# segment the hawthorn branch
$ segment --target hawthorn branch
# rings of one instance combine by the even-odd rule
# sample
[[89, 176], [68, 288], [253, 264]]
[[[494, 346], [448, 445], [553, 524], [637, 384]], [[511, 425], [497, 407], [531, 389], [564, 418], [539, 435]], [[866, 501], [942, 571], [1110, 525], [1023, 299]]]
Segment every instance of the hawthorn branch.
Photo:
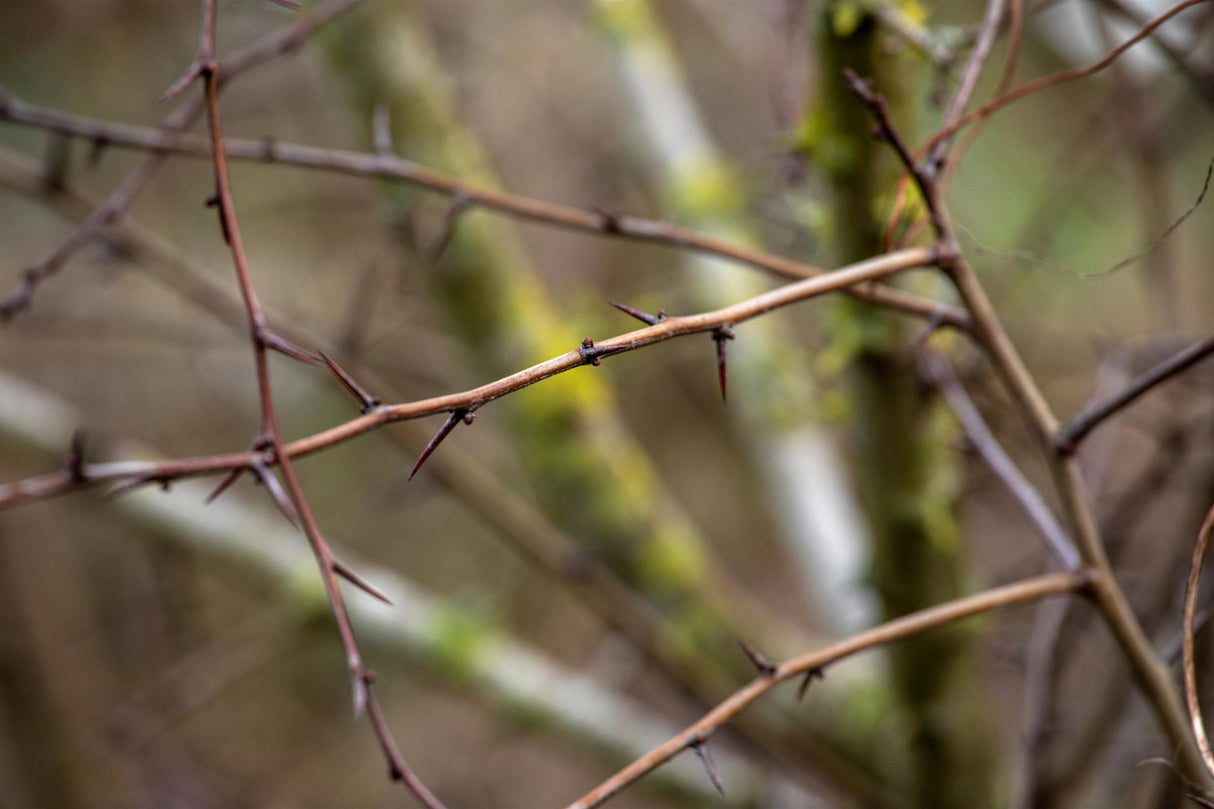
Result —
[[[1058, 430], [1057, 419], [1031, 373], [1006, 332], [986, 292], [956, 242], [951, 222], [945, 213], [941, 189], [931, 176], [921, 170], [884, 113], [883, 99], [853, 74], [845, 78], [851, 88], [870, 108], [885, 139], [889, 141], [922, 192], [942, 251], [939, 265], [955, 287], [971, 318], [975, 338], [1009, 389], [1022, 414], [1036, 434], [1050, 468], [1081, 559], [1093, 572], [1092, 590], [1095, 603], [1112, 632], [1141, 690], [1150, 702], [1157, 719], [1176, 750], [1182, 770], [1189, 779], [1208, 779], [1203, 761], [1188, 730], [1184, 706], [1166, 666], [1160, 660], [1115, 577], [1097, 527], [1078, 460], [1054, 452], [1054, 437]], [[1192, 0], [1172, 10], [1170, 14], [1202, 0]]]
[[[310, 455], [388, 424], [458, 410], [476, 410], [494, 400], [561, 373], [587, 364], [586, 350], [580, 346], [571, 351], [471, 390], [412, 402], [372, 407], [366, 414], [316, 434], [283, 445], [280, 452], [251, 450], [164, 461], [133, 461], [85, 464], [80, 471], [81, 483], [61, 471], [0, 486], [0, 507], [62, 493], [76, 486], [137, 480], [146, 483], [160, 483], [182, 478], [225, 472], [260, 462], [272, 467], [282, 458], [290, 459]], [[689, 334], [710, 333], [725, 325], [739, 324], [788, 305], [911, 269], [933, 266], [941, 259], [935, 246], [918, 246], [882, 255], [815, 277], [781, 287], [725, 308], [701, 314], [666, 318], [653, 326], [595, 342], [593, 351], [598, 355], [628, 352]]]
[[337, 580], [341, 566], [321, 533], [284, 444], [277, 422], [267, 356], [270, 350], [283, 350], [284, 342], [270, 331], [253, 284], [234, 205], [223, 144], [218, 105], [218, 65], [210, 57], [209, 49], [213, 44], [216, 19], [215, 0], [203, 0], [203, 30], [198, 61], [201, 65], [198, 72], [202, 79], [215, 177], [215, 190], [224, 237], [229, 247], [248, 321], [253, 351], [261, 414], [261, 433], [278, 463], [286, 488], [317, 563], [328, 603], [337, 626], [351, 680], [355, 715], [359, 717], [369, 712], [371, 725], [387, 761], [392, 779], [402, 781], [421, 804], [429, 809], [443, 809], [443, 805], [410, 771], [400, 754], [371, 692], [374, 675], [365, 668]]
[[1087, 570], [1039, 576], [924, 609], [890, 621], [821, 649], [789, 660], [760, 675], [717, 705], [714, 709], [673, 737], [633, 762], [568, 806], [567, 809], [591, 809], [600, 805], [646, 774], [657, 768], [685, 749], [692, 748], [780, 683], [822, 670], [826, 666], [865, 650], [981, 613], [1050, 596], [1082, 591], [1090, 584], [1091, 578]]

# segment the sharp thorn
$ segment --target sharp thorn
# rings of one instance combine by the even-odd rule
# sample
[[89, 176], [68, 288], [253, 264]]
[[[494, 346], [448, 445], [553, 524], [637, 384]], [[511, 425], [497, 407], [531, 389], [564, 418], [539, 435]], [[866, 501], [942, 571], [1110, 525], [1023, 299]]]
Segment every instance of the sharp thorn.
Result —
[[714, 786], [722, 796], [725, 796], [725, 791], [705, 739], [699, 739], [690, 745], [702, 762], [711, 781]]
[[[141, 477], [116, 486], [107, 491], [105, 495], [105, 499], [112, 500], [146, 485], [157, 482], [157, 478], [147, 477]], [[162, 486], [168, 483], [161, 480]]]
[[739, 638], [738, 643], [743, 652], [760, 673], [762, 675], [766, 677], [770, 677], [774, 675], [777, 669], [776, 665], [772, 663], [745, 641]]
[[735, 338], [732, 330], [727, 326], [722, 326], [713, 333], [713, 338], [716, 345], [716, 349], [719, 384], [723, 402], [727, 402], [727, 361], [726, 342]]
[[204, 501], [204, 504], [210, 504], [215, 500], [235, 482], [244, 471], [245, 467], [238, 467], [229, 471], [216, 487], [207, 497]]
[[458, 409], [451, 412], [447, 419], [424, 449], [414, 466], [409, 477], [410, 481], [428, 458], [441, 442], [454, 428], [459, 421], [463, 420], [468, 413], [462, 409]]
[[662, 320], [665, 314], [663, 309], [658, 315], [651, 315], [627, 305], [608, 300], [609, 305], [649, 325], [655, 325]]
[[797, 695], [798, 702], [802, 701], [811, 683], [815, 679], [824, 679], [824, 673], [821, 668], [816, 668], [806, 671], [798, 688]]
[[83, 431], [79, 429], [73, 432], [65, 460], [65, 467], [74, 483], [81, 483], [85, 481], [85, 475], [83, 470], [84, 460], [84, 448], [85, 436]]
[[392, 602], [388, 597], [345, 564], [339, 560], [333, 558], [332, 565], [333, 572], [373, 597], [391, 606]]
[[292, 525], [298, 528], [300, 525], [298, 515], [294, 506], [286, 494], [276, 476], [263, 464], [258, 462], [250, 466], [259, 481], [266, 489], [280, 510]]
[[323, 362], [318, 355], [295, 345], [281, 336], [266, 330], [261, 336], [262, 342], [266, 347], [298, 361], [313, 365], [319, 365]]
[[318, 352], [321, 359], [351, 395], [360, 402], [360, 411], [365, 413], [382, 403], [381, 399], [371, 395], [344, 370], [323, 352]]

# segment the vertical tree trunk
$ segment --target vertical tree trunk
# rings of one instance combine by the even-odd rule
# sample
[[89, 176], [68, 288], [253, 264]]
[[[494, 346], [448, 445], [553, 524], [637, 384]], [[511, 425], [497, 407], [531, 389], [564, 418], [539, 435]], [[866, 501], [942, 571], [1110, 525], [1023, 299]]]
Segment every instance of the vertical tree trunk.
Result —
[[[906, 348], [911, 336], [903, 319], [842, 298], [832, 313], [830, 339], [842, 342], [849, 354], [846, 377], [851, 390], [853, 450], [860, 493], [873, 535], [871, 578], [889, 618], [962, 595], [965, 559], [955, 516], [957, 466], [950, 457], [952, 432], [936, 398], [921, 382]], [[875, 81], [896, 116], [899, 110], [896, 66], [906, 67], [903, 56], [883, 49], [875, 18], [858, 10], [857, 3], [829, 3], [818, 20], [819, 83], [810, 114], [811, 153], [827, 182], [835, 261], [845, 264], [881, 252], [881, 195], [891, 189], [895, 175], [887, 149], [871, 137], [872, 121], [866, 109], [846, 91], [841, 78], [844, 67]], [[975, 651], [965, 630], [949, 627], [893, 645], [888, 650], [898, 715], [886, 722], [887, 731], [902, 736], [892, 749], [906, 751], [901, 766], [918, 807], [942, 809], [990, 805], [994, 785], [985, 705]]]

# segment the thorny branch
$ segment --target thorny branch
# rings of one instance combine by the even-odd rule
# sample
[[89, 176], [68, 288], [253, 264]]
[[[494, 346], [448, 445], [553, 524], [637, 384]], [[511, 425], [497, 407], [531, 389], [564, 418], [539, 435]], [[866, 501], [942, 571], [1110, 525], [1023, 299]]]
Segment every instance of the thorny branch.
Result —
[[[1148, 22], [1130, 39], [1090, 66], [1048, 75], [1003, 94], [968, 114], [962, 115], [1004, 13], [1002, 0], [991, 0], [978, 40], [940, 130], [917, 152], [931, 157], [921, 166], [886, 116], [882, 97], [853, 74], [847, 81], [873, 112], [884, 139], [892, 145], [919, 186], [938, 240], [933, 246], [894, 252], [827, 274], [809, 265], [726, 243], [671, 224], [557, 205], [511, 194], [477, 189], [388, 154], [382, 143], [373, 156], [277, 143], [224, 140], [219, 125], [218, 90], [224, 79], [298, 43], [312, 28], [359, 0], [339, 0], [319, 6], [310, 17], [218, 63], [213, 60], [215, 0], [205, 0], [198, 58], [165, 96], [173, 97], [201, 78], [205, 96], [170, 116], [160, 130], [120, 126], [34, 108], [0, 91], [0, 119], [92, 140], [95, 146], [118, 145], [149, 150], [150, 154], [107, 201], [51, 257], [25, 273], [21, 285], [0, 307], [6, 319], [28, 305], [35, 286], [58, 270], [97, 230], [119, 217], [168, 152], [209, 156], [214, 162], [219, 213], [243, 295], [254, 352], [261, 410], [260, 441], [249, 451], [162, 462], [88, 463], [77, 442], [60, 472], [0, 487], [0, 506], [100, 482], [167, 483], [184, 476], [251, 470], [270, 486], [272, 466], [280, 467], [292, 507], [316, 557], [347, 657], [358, 711], [366, 709], [394, 778], [402, 779], [425, 806], [441, 806], [404, 764], [369, 689], [375, 677], [363, 666], [335, 578], [339, 575], [366, 589], [357, 576], [332, 555], [309, 508], [291, 461], [391, 422], [446, 412], [448, 420], [417, 466], [458, 421], [490, 401], [564, 371], [682, 335], [710, 332], [719, 345], [724, 395], [723, 347], [732, 326], [794, 302], [833, 291], [849, 290], [870, 300], [963, 328], [971, 328], [1047, 450], [1052, 469], [1084, 566], [1083, 570], [1030, 579], [915, 613], [777, 666], [748, 650], [761, 675], [677, 736], [635, 762], [572, 806], [594, 807], [679, 752], [691, 748], [702, 755], [717, 783], [705, 744], [711, 733], [781, 681], [813, 674], [847, 655], [977, 613], [1054, 594], [1086, 590], [1099, 607], [1192, 776], [1191, 741], [1176, 720], [1184, 711], [1114, 578], [1095, 528], [1078, 467], [1070, 454], [1079, 440], [1102, 419], [1166, 379], [1192, 366], [1214, 349], [1214, 343], [1204, 340], [1165, 362], [1061, 429], [953, 239], [937, 178], [950, 138], [959, 130], [1040, 89], [1099, 72], [1173, 16], [1203, 0], [1186, 0]], [[585, 344], [556, 358], [466, 392], [396, 405], [381, 405], [327, 357], [315, 357], [283, 340], [269, 329], [252, 284], [232, 200], [225, 150], [234, 158], [285, 163], [358, 175], [399, 179], [523, 218], [596, 233], [691, 248], [803, 280], [718, 311], [683, 317], [654, 318], [645, 329]], [[323, 361], [360, 403], [365, 415], [288, 445], [277, 427], [266, 354], [271, 349], [305, 361]], [[874, 283], [892, 272], [938, 265], [954, 283], [968, 311], [956, 311]], [[1186, 693], [1203, 760], [1214, 774], [1214, 767], [1196, 703], [1191, 638], [1196, 582], [1214, 518], [1214, 510], [1203, 527], [1191, 569], [1184, 628]], [[209, 141], [180, 133], [206, 106]]]
[[[224, 238], [229, 247], [241, 294], [245, 304], [254, 356], [261, 414], [260, 434], [277, 461], [297, 517], [311, 546], [346, 656], [351, 680], [355, 715], [360, 717], [369, 710], [372, 726], [388, 764], [392, 780], [401, 780], [424, 807], [442, 809], [442, 804], [411, 771], [401, 755], [371, 693], [374, 676], [364, 665], [337, 580], [340, 575], [359, 584], [361, 580], [338, 562], [319, 528], [285, 447], [277, 422], [267, 356], [271, 349], [292, 355], [284, 346], [289, 345], [270, 331], [253, 284], [234, 205], [221, 132], [218, 102], [218, 64], [211, 58], [216, 20], [216, 0], [204, 0], [201, 41], [196, 70], [192, 67], [186, 74], [191, 79], [196, 71], [203, 81], [207, 119], [213, 156], [215, 191]], [[261, 467], [252, 465], [255, 472]]]
[[[1045, 454], [1082, 560], [1094, 572], [1093, 593], [1095, 603], [1113, 633], [1135, 677], [1176, 751], [1184, 776], [1208, 781], [1200, 754], [1187, 727], [1185, 709], [1165, 665], [1160, 660], [1113, 573], [1098, 530], [1078, 460], [1053, 451], [1058, 422], [1047, 400], [1006, 332], [986, 292], [956, 242], [951, 222], [945, 212], [941, 189], [930, 174], [916, 162], [886, 114], [884, 99], [867, 83], [851, 73], [844, 80], [873, 114], [883, 139], [889, 142], [922, 192], [925, 206], [941, 247], [940, 267], [953, 285], [969, 313], [977, 341], [1012, 394]], [[963, 116], [954, 126], [941, 129], [924, 150], [939, 142], [970, 116]], [[1124, 49], [1147, 34], [1142, 31], [1101, 62], [1111, 63]], [[1155, 27], [1180, 9], [1201, 0], [1191, 0], [1153, 20]], [[1088, 74], [1068, 70], [1069, 79]], [[1088, 72], [1107, 66], [1099, 63]]]
[[[375, 406], [362, 416], [313, 435], [283, 445], [281, 454], [256, 450], [153, 462], [134, 461], [87, 464], [80, 470], [84, 485], [62, 471], [15, 483], [0, 485], [0, 507], [35, 498], [59, 494], [75, 486], [136, 480], [146, 483], [165, 483], [180, 478], [212, 474], [248, 467], [257, 461], [272, 466], [281, 458], [291, 459], [312, 454], [393, 422], [460, 410], [475, 410], [492, 401], [550, 377], [588, 364], [587, 349], [580, 346], [569, 352], [468, 391], [400, 404]], [[823, 275], [783, 286], [726, 308], [696, 315], [665, 318], [655, 325], [594, 343], [593, 356], [627, 352], [686, 335], [711, 332], [730, 324], [736, 325], [782, 307], [895, 273], [934, 264], [938, 259], [936, 249], [930, 246], [910, 248], [863, 261]]]

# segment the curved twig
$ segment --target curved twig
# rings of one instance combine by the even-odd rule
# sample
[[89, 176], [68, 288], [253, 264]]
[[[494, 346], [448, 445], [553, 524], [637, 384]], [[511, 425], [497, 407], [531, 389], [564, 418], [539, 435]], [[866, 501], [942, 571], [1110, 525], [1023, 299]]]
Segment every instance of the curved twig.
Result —
[[1201, 527], [1193, 554], [1187, 581], [1182, 622], [1182, 648], [1185, 695], [1192, 725], [1203, 763], [1210, 774], [1214, 776], [1214, 759], [1202, 716], [1196, 686], [1193, 627], [1200, 576], [1207, 548], [1214, 529], [1214, 508], [1212, 506]]

